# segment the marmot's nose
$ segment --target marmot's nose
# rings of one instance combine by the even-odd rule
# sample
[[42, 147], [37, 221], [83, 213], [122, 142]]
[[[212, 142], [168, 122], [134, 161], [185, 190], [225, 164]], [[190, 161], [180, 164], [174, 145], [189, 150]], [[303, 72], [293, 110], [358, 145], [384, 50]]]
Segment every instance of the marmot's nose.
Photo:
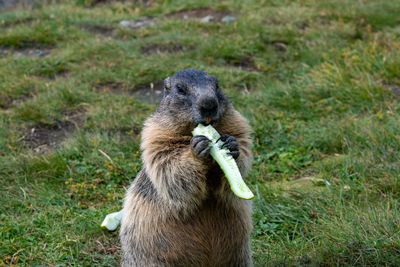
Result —
[[199, 106], [200, 110], [200, 113], [203, 118], [206, 119], [210, 118], [215, 119], [215, 118], [218, 113], [218, 102], [213, 98], [206, 98], [201, 101]]

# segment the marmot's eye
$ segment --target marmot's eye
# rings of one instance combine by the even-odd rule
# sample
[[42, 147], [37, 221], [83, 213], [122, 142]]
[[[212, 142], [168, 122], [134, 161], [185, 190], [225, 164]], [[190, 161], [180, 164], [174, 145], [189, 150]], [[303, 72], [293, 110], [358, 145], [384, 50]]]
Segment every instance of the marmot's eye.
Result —
[[185, 86], [180, 84], [176, 85], [176, 86], [178, 94], [185, 95], [187, 94], [187, 90]]

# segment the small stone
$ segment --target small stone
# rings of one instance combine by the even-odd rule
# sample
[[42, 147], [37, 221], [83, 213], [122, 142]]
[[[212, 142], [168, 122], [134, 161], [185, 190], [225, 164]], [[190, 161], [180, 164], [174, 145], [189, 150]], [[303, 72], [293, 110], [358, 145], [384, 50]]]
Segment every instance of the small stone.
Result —
[[221, 23], [222, 22], [226, 23], [233, 22], [237, 19], [235, 17], [231, 16], [225, 16], [221, 19]]
[[207, 16], [202, 18], [201, 21], [203, 23], [208, 23], [214, 20], [214, 17], [210, 15]]
[[183, 18], [183, 20], [187, 20], [189, 18], [188, 15], [184, 15]]
[[121, 27], [127, 27], [135, 29], [143, 28], [149, 26], [153, 25], [155, 23], [151, 20], [149, 19], [140, 19], [136, 20], [128, 21], [130, 20], [124, 20], [119, 23]]
[[29, 49], [26, 54], [27, 54], [27, 56], [39, 57], [43, 57], [44, 55], [44, 51], [43, 51], [39, 49]]
[[126, 20], [121, 21], [120, 24], [119, 22], [120, 26], [125, 27], [129, 27], [131, 24], [131, 22]]

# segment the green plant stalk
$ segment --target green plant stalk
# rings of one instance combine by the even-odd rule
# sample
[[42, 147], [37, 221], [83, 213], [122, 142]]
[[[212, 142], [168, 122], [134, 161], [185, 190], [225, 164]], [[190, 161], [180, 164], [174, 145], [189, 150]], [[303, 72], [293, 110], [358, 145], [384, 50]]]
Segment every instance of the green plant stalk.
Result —
[[199, 124], [192, 132], [193, 136], [199, 135], [203, 135], [212, 141], [210, 143], [211, 148], [210, 153], [215, 160], [221, 168], [225, 175], [230, 185], [231, 189], [234, 194], [240, 198], [246, 199], [250, 199], [254, 198], [254, 195], [247, 186], [243, 180], [236, 162], [233, 157], [229, 154], [229, 150], [225, 148], [222, 148], [223, 142], [219, 140], [220, 134], [210, 125], [206, 126]]

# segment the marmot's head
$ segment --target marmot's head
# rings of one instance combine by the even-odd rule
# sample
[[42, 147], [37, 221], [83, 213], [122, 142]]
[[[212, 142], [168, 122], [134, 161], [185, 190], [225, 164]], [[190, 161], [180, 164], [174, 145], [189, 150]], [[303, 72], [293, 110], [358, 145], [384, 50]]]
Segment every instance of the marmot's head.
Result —
[[187, 69], [179, 72], [172, 76], [165, 79], [164, 84], [164, 95], [160, 105], [163, 111], [168, 111], [170, 115], [176, 118], [178, 123], [190, 123], [193, 127], [200, 123], [205, 124], [213, 123], [219, 120], [229, 102], [218, 86], [218, 80], [214, 77], [203, 71], [192, 69]]

